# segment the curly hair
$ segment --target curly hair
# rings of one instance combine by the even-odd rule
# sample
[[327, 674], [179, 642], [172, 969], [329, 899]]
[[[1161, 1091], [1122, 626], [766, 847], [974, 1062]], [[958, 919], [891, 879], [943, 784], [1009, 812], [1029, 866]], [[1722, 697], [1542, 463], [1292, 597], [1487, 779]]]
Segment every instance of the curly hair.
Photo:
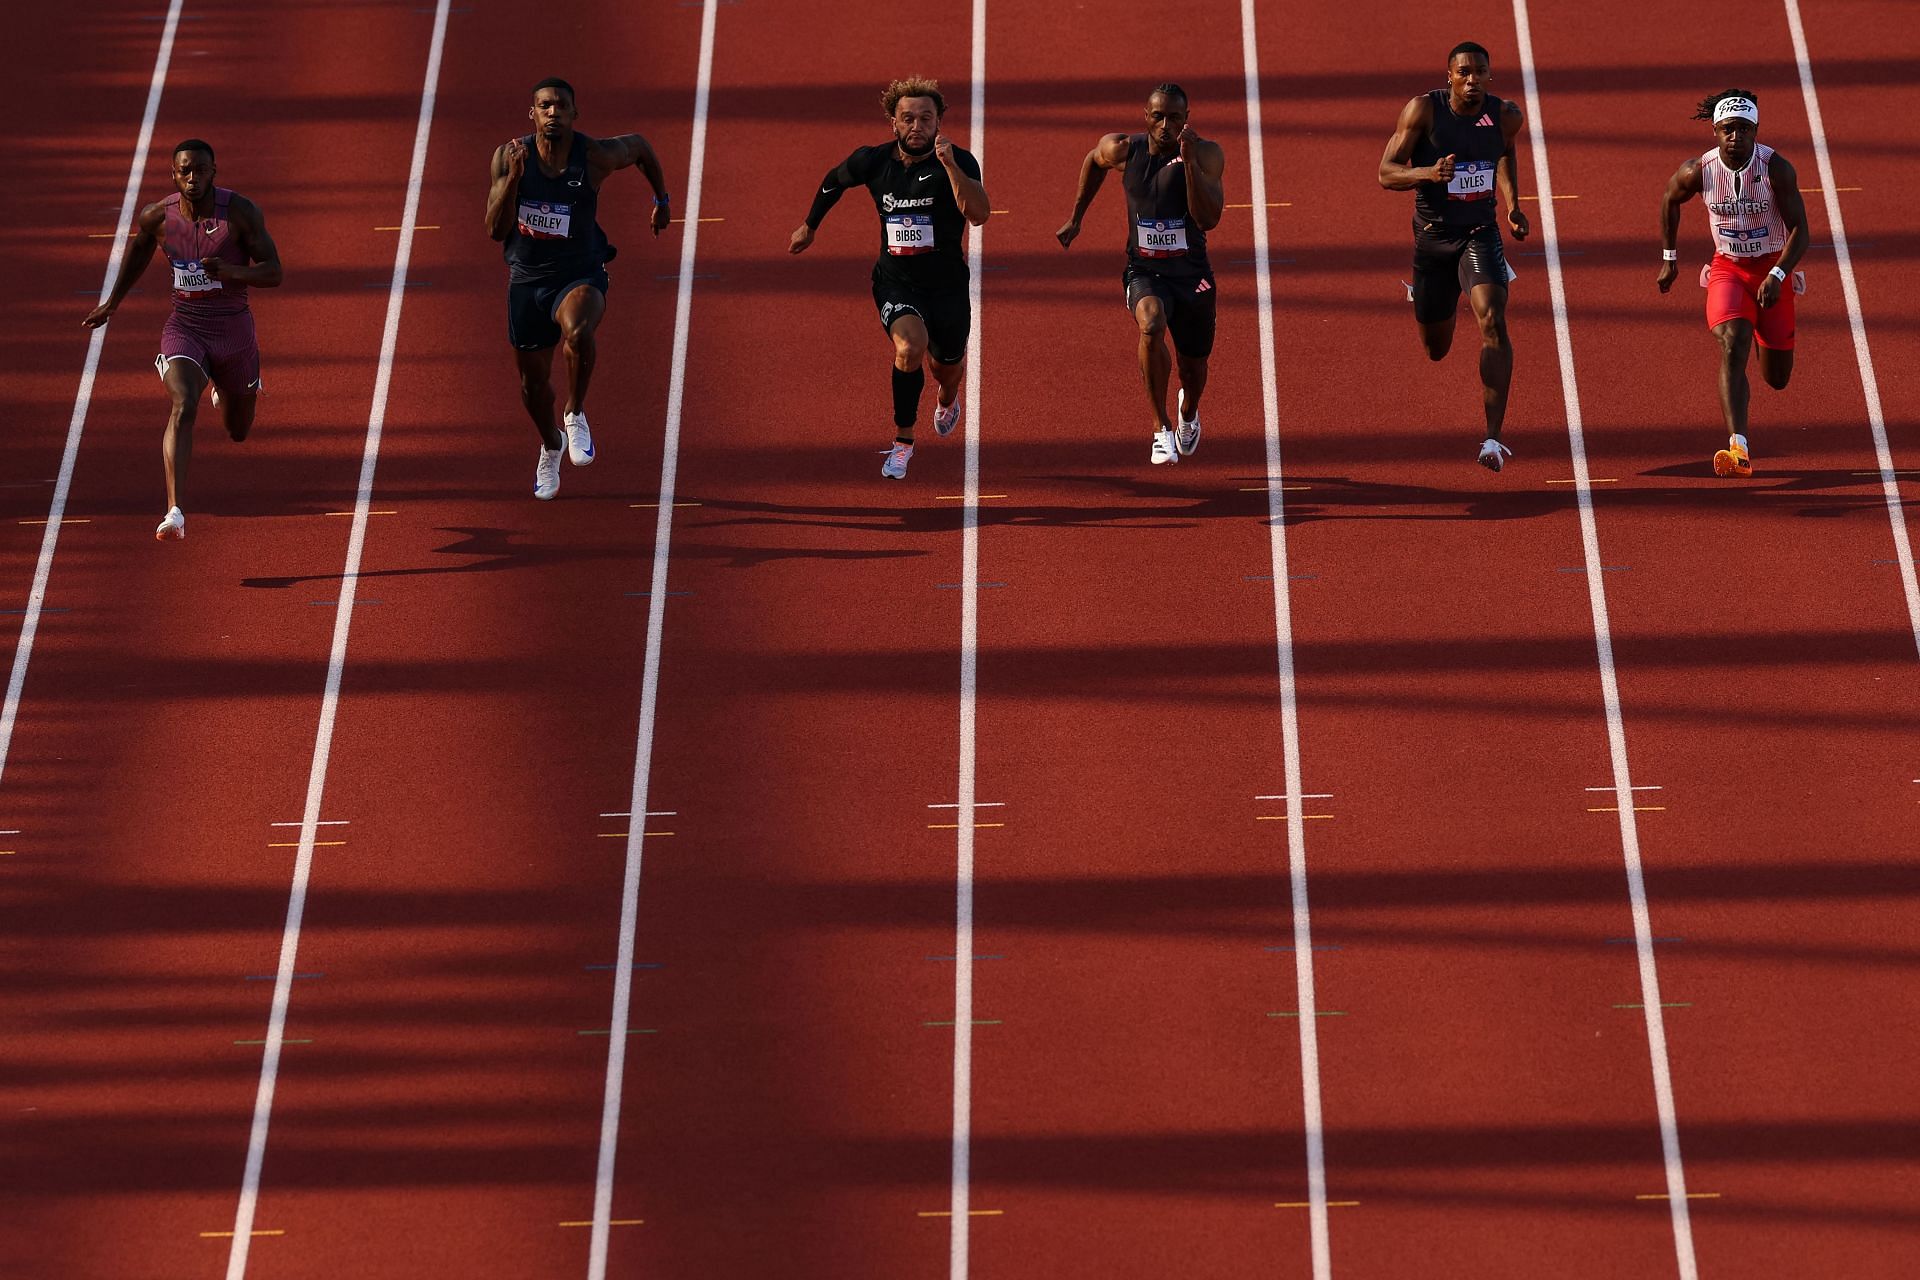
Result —
[[937, 117], [943, 117], [946, 107], [936, 79], [918, 76], [911, 76], [893, 80], [882, 92], [880, 100], [885, 114], [889, 120], [893, 118], [899, 102], [904, 98], [917, 97], [929, 98], [933, 101]]
[[1703, 99], [1699, 104], [1691, 119], [1712, 121], [1714, 112], [1719, 103], [1728, 98], [1741, 97], [1757, 103], [1757, 95], [1746, 89], [1729, 89]]

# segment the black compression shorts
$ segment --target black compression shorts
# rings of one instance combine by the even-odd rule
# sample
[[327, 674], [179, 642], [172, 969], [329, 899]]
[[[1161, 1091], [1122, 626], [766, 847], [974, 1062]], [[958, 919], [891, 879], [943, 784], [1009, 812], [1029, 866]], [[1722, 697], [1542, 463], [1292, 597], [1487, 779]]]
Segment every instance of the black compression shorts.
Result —
[[928, 332], [928, 351], [936, 362], [947, 365], [957, 364], [965, 358], [971, 327], [971, 311], [968, 290], [964, 287], [951, 290], [924, 290], [875, 278], [873, 285], [873, 297], [883, 325], [890, 331], [892, 325], [901, 315], [919, 315]]
[[1186, 358], [1203, 360], [1209, 357], [1214, 346], [1216, 326], [1216, 293], [1212, 274], [1191, 279], [1170, 279], [1129, 264], [1122, 273], [1128, 312], [1136, 315], [1139, 302], [1149, 296], [1160, 299], [1167, 318], [1167, 327], [1176, 351]]
[[1418, 219], [1414, 220], [1414, 307], [1416, 320], [1424, 324], [1440, 322], [1455, 314], [1461, 293], [1483, 283], [1505, 289], [1511, 277], [1498, 228], [1491, 224], [1474, 227], [1451, 227]]
[[559, 305], [572, 290], [582, 284], [597, 288], [604, 297], [609, 287], [609, 278], [603, 265], [578, 278], [560, 282], [510, 283], [508, 297], [508, 329], [510, 343], [519, 350], [534, 351], [551, 349], [560, 342], [563, 335], [556, 317]]

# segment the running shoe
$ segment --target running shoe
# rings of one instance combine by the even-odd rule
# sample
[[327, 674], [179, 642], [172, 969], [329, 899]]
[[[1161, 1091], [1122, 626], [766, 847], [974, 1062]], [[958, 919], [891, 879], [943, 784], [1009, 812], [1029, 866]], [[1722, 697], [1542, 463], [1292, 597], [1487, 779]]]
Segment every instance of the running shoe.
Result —
[[938, 404], [936, 394], [936, 410], [934, 416], [934, 425], [938, 436], [943, 437], [949, 436], [959, 425], [962, 414], [961, 396], [957, 393], [952, 404], [943, 406]]
[[555, 498], [559, 490], [561, 465], [564, 449], [547, 449], [542, 447], [536, 470], [536, 480], [534, 492], [536, 499], [546, 501]]
[[595, 461], [594, 447], [588, 421], [584, 413], [570, 413], [563, 416], [569, 459], [573, 466], [582, 467], [590, 465]]
[[1721, 477], [1751, 477], [1753, 472], [1750, 455], [1744, 439], [1738, 435], [1730, 436], [1728, 448], [1717, 451], [1713, 458], [1714, 474]]
[[882, 477], [900, 480], [906, 477], [909, 461], [913, 455], [914, 444], [896, 442], [889, 452], [881, 470]]
[[1186, 412], [1184, 388], [1181, 388], [1178, 399], [1179, 417], [1175, 433], [1176, 443], [1180, 456], [1191, 456], [1197, 447], [1201, 434], [1201, 424], [1196, 410], [1190, 420]]
[[1154, 432], [1150, 461], [1155, 465], [1178, 463], [1180, 457], [1174, 431], [1169, 428]]
[[159, 524], [155, 532], [156, 539], [161, 541], [170, 540], [184, 540], [186, 533], [186, 524], [184, 515], [179, 507], [175, 506], [170, 508], [165, 517]]
[[1496, 439], [1490, 437], [1485, 440], [1480, 448], [1477, 460], [1479, 464], [1496, 473], [1502, 470], [1505, 457], [1510, 456], [1512, 451]]

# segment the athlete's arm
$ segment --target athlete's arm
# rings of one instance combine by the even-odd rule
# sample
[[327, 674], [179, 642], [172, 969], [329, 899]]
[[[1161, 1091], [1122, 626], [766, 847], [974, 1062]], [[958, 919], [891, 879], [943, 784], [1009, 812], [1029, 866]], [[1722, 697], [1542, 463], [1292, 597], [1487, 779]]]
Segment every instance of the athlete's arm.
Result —
[[634, 133], [600, 140], [589, 151], [590, 164], [599, 178], [624, 167], [639, 166], [654, 190], [655, 196], [651, 225], [656, 236], [671, 222], [670, 199], [663, 170], [653, 149], [642, 135]]
[[978, 164], [969, 159], [973, 172], [969, 174], [956, 156], [950, 140], [943, 134], [937, 134], [934, 149], [935, 158], [946, 169], [959, 210], [971, 225], [982, 226], [990, 217], [990, 202], [979, 179]]
[[96, 328], [108, 322], [133, 285], [148, 266], [160, 242], [160, 231], [164, 224], [164, 209], [162, 203], [154, 203], [142, 209], [136, 220], [136, 231], [132, 243], [122, 258], [118, 274], [107, 299], [90, 311], [83, 321], [85, 327]]
[[1524, 240], [1530, 232], [1530, 222], [1521, 208], [1517, 172], [1517, 138], [1524, 125], [1524, 113], [1517, 102], [1505, 100], [1502, 105], [1501, 125], [1504, 137], [1505, 147], [1495, 167], [1496, 187], [1506, 204], [1509, 227], [1516, 240]]
[[497, 148], [492, 161], [490, 190], [486, 210], [486, 226], [491, 239], [504, 242], [513, 225], [518, 184], [523, 174], [527, 158], [527, 149], [521, 139], [515, 138]]
[[1410, 162], [1419, 138], [1432, 130], [1432, 99], [1423, 95], [1410, 100], [1401, 113], [1387, 145], [1379, 168], [1378, 179], [1382, 187], [1389, 190], [1411, 190], [1421, 182], [1448, 181], [1452, 178], [1455, 157], [1449, 154], [1432, 166], [1416, 168]]
[[235, 196], [229, 208], [230, 220], [239, 234], [239, 245], [247, 260], [240, 263], [229, 263], [217, 257], [206, 258], [202, 264], [210, 278], [252, 287], [271, 288], [282, 284], [283, 272], [276, 244], [266, 229], [263, 215], [256, 205], [243, 197]]
[[[1769, 175], [1774, 194], [1774, 202], [1788, 233], [1785, 245], [1775, 269], [1789, 277], [1808, 248], [1808, 236], [1803, 198], [1797, 184], [1797, 175], [1792, 165], [1776, 151], [1769, 162]], [[1785, 281], [1770, 275], [1762, 281], [1755, 298], [1761, 307], [1770, 307], [1778, 300]]]
[[1103, 183], [1107, 171], [1124, 168], [1129, 150], [1128, 135], [1120, 133], [1105, 134], [1087, 154], [1081, 167], [1072, 215], [1055, 235], [1064, 249], [1068, 248], [1079, 233], [1084, 215]]
[[1218, 144], [1201, 138], [1189, 128], [1183, 130], [1180, 140], [1180, 151], [1186, 171], [1186, 183], [1189, 214], [1204, 232], [1213, 230], [1220, 220], [1224, 206], [1223, 176], [1224, 170], [1224, 151]]
[[847, 188], [866, 184], [867, 178], [866, 159], [869, 149], [862, 147], [826, 175], [802, 224], [790, 236], [789, 253], [799, 254], [811, 244], [814, 234], [825, 215], [840, 199]]
[[1664, 252], [1676, 251], [1676, 240], [1682, 205], [1702, 191], [1698, 159], [1690, 159], [1681, 165], [1670, 179], [1662, 198], [1661, 211], [1661, 235], [1663, 259], [1656, 281], [1661, 293], [1667, 293], [1678, 274], [1678, 259], [1665, 259]]

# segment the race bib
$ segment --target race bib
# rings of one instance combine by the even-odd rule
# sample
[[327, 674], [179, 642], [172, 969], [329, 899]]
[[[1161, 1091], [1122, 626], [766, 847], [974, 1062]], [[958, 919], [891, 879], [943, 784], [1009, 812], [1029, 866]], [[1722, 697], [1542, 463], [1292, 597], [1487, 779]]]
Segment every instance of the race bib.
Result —
[[518, 205], [518, 232], [527, 238], [556, 240], [569, 238], [570, 232], [571, 206], [567, 203], [522, 201]]
[[1487, 161], [1456, 162], [1453, 175], [1447, 184], [1448, 198], [1452, 200], [1479, 200], [1491, 198], [1494, 190], [1495, 163]]
[[934, 227], [931, 216], [918, 214], [888, 214], [884, 219], [886, 251], [891, 255], [913, 255], [933, 252], [935, 247]]
[[1167, 258], [1186, 255], [1190, 252], [1184, 219], [1147, 220], [1141, 219], [1136, 222], [1136, 246], [1140, 256], [1148, 258]]
[[1773, 229], [1769, 226], [1751, 229], [1722, 226], [1719, 230], [1721, 239], [1718, 247], [1722, 253], [1735, 257], [1760, 254], [1766, 251]]
[[175, 294], [185, 295], [204, 294], [223, 290], [221, 281], [208, 276], [201, 261], [188, 261], [170, 260], [173, 272]]

